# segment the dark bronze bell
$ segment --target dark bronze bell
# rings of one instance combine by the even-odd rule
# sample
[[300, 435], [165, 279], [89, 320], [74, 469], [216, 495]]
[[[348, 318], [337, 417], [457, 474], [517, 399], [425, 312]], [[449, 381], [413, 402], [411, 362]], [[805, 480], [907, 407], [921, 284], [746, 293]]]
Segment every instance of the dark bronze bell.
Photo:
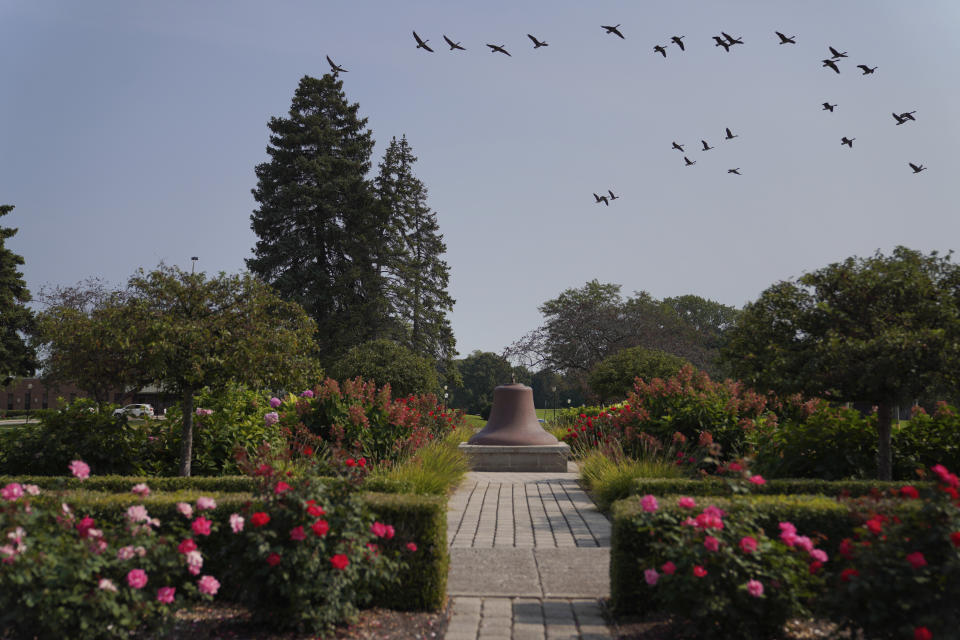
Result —
[[550, 445], [558, 444], [558, 440], [543, 429], [537, 418], [534, 406], [532, 388], [519, 383], [499, 385], [494, 389], [493, 404], [489, 419], [485, 427], [468, 440], [469, 445], [498, 445], [505, 446]]

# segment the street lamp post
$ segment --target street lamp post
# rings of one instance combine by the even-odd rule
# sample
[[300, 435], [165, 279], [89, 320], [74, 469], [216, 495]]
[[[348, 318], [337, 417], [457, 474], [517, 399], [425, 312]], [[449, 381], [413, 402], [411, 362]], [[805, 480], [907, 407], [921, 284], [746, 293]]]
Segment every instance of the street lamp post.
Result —
[[557, 406], [558, 402], [557, 389], [556, 385], [552, 385], [552, 390], [554, 394], [554, 403], [553, 422], [556, 423], [556, 416]]
[[192, 263], [191, 274], [193, 275], [195, 272], [195, 267], [196, 261], [200, 258], [196, 256], [192, 256], [191, 259]]

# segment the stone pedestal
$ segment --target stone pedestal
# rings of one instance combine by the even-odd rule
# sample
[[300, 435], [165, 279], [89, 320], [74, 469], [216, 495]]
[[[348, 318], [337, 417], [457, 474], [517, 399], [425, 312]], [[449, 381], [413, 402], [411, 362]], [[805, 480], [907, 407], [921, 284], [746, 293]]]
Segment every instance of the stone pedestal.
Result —
[[472, 470], [477, 471], [512, 472], [566, 472], [570, 449], [569, 445], [562, 443], [542, 445], [474, 445], [462, 442], [458, 447], [468, 458]]

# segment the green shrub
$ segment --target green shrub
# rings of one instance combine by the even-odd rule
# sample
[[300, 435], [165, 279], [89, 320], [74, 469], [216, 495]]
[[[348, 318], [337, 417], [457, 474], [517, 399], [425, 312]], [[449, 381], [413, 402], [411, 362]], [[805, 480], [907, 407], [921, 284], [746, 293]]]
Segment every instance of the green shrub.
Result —
[[399, 397], [429, 393], [434, 393], [439, 389], [436, 368], [431, 360], [415, 353], [406, 347], [390, 340], [380, 339], [357, 345], [348, 351], [331, 369], [330, 376], [340, 381], [350, 380], [358, 377], [375, 383], [380, 386], [390, 385], [393, 396]]
[[769, 477], [806, 477], [832, 480], [846, 478], [871, 478], [876, 469], [877, 436], [875, 415], [865, 416], [853, 409], [829, 405], [823, 401], [816, 401], [814, 410], [801, 420], [793, 418], [776, 425], [771, 423], [761, 424], [748, 437], [755, 450], [754, 470]]
[[898, 427], [894, 425], [892, 436], [894, 476], [906, 479], [913, 478], [916, 469], [930, 467], [936, 464], [942, 464], [949, 468], [960, 469], [960, 410], [943, 402], [937, 402], [934, 414], [930, 415], [920, 407], [916, 407], [910, 421]]
[[[856, 497], [868, 495], [881, 495], [900, 490], [901, 482], [869, 480], [851, 480], [835, 481], [812, 479], [773, 479], [767, 481], [765, 485], [753, 487], [751, 492], [755, 495], [819, 495], [836, 498], [843, 497]], [[636, 478], [631, 488], [631, 495], [640, 495], [651, 494], [659, 496], [674, 495], [707, 496], [729, 496], [731, 492], [729, 485], [724, 479], [716, 476], [707, 476], [701, 479], [675, 478]], [[928, 483], [915, 483], [915, 486], [923, 486]]]
[[691, 364], [686, 360], [663, 351], [637, 346], [620, 350], [601, 361], [589, 372], [587, 380], [591, 390], [606, 402], [624, 400], [633, 389], [636, 379], [652, 380], [656, 378], [666, 379], [675, 376], [683, 366]]
[[96, 473], [107, 474], [136, 475], [144, 473], [150, 466], [151, 453], [154, 449], [150, 440], [152, 420], [140, 425], [131, 425], [126, 416], [113, 416], [114, 405], [99, 405], [89, 400], [81, 399], [60, 410], [42, 410], [38, 412], [41, 421], [38, 425], [0, 431], [0, 475], [58, 475], [64, 473], [71, 460], [80, 459], [86, 460]]
[[[279, 427], [265, 424], [264, 415], [272, 409], [263, 394], [236, 383], [215, 392], [206, 388], [195, 396], [194, 404], [197, 408], [194, 416], [192, 474], [203, 476], [236, 474], [238, 470], [234, 454], [237, 446], [251, 454], [265, 442], [273, 448], [281, 448], [286, 441]], [[177, 475], [179, 468], [179, 454], [182, 441], [182, 415], [180, 406], [173, 406], [167, 410], [165, 426], [154, 430], [164, 453], [157, 455], [151, 472], [154, 476]]]

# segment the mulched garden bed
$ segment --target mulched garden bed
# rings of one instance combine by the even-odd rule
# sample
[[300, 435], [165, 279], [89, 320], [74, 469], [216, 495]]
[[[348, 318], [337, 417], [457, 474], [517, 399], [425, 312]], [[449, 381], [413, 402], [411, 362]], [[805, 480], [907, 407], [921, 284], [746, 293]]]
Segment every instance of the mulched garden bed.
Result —
[[[298, 633], [281, 633], [252, 625], [249, 610], [239, 606], [218, 605], [214, 606], [199, 606], [178, 612], [174, 628], [164, 639], [171, 640], [316, 640], [317, 635]], [[440, 612], [403, 612], [376, 608], [362, 611], [356, 624], [340, 628], [327, 638], [331, 640], [431, 640], [444, 638], [450, 613], [448, 608]]]
[[[676, 640], [690, 637], [694, 637], [695, 627], [687, 622], [677, 621], [667, 616], [657, 615], [640, 617], [623, 617], [615, 621], [612, 625], [615, 640]], [[820, 640], [827, 639], [864, 640], [861, 634], [854, 636], [848, 633], [840, 633], [833, 623], [820, 620], [793, 620], [786, 625], [782, 640]]]

